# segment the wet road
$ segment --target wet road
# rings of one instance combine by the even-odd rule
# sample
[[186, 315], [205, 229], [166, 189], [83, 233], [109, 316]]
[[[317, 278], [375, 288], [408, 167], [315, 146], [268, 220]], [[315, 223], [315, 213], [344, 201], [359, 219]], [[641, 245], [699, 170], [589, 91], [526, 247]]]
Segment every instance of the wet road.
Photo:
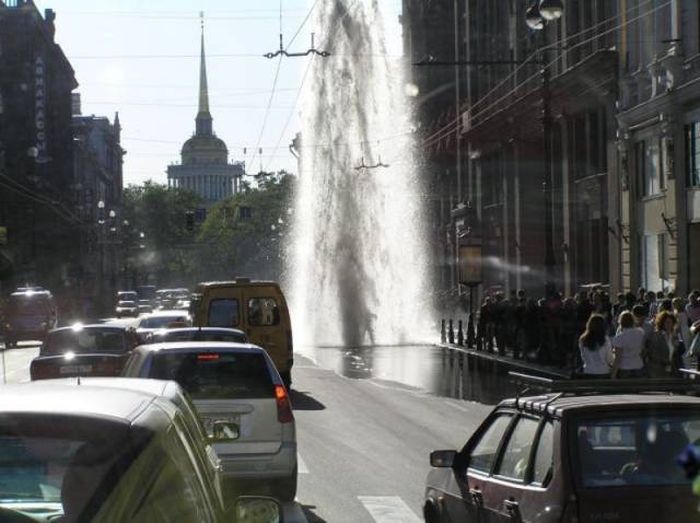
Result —
[[[454, 353], [428, 346], [345, 349], [331, 348], [299, 349], [293, 374], [294, 383], [291, 394], [296, 416], [299, 453], [299, 487], [296, 503], [285, 506], [285, 521], [296, 522], [385, 523], [422, 521], [421, 510], [425, 477], [429, 469], [428, 456], [433, 449], [461, 447], [489, 411], [489, 406], [459, 399], [465, 392], [465, 366]], [[28, 363], [38, 352], [38, 346], [29, 344], [3, 352], [8, 383], [29, 380]]]

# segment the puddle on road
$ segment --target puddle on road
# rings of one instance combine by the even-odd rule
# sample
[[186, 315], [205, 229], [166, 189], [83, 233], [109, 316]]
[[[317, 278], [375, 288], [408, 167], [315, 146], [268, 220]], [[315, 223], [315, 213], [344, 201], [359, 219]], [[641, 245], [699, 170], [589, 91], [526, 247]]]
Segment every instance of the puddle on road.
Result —
[[311, 358], [320, 366], [352, 379], [377, 379], [391, 381], [420, 389], [439, 396], [492, 404], [515, 394], [515, 389], [509, 381], [505, 370], [494, 366], [491, 362], [478, 361], [457, 351], [444, 349], [429, 345], [407, 345], [348, 348], [349, 347], [306, 347], [298, 349], [300, 354]]

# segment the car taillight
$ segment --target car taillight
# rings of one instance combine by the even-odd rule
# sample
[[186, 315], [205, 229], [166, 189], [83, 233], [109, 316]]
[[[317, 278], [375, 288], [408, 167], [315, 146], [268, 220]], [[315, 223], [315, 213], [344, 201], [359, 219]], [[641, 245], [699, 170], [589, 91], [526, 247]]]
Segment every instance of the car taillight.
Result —
[[286, 388], [282, 385], [275, 385], [275, 395], [277, 406], [278, 421], [281, 423], [290, 423], [294, 421], [291, 403]]

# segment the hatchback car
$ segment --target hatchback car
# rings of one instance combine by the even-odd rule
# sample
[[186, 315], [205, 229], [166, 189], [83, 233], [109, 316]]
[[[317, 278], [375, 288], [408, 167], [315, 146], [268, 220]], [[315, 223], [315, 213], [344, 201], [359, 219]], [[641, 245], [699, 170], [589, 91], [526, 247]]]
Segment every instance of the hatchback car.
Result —
[[[198, 521], [215, 523], [236, 520], [226, 515], [224, 503], [207, 469], [215, 465], [207, 459], [201, 442], [192, 437], [186, 428], [182, 413], [172, 402], [158, 394], [124, 388], [86, 385], [77, 380], [72, 383], [44, 382], [2, 386], [0, 397], [0, 474], [3, 486], [0, 496], [0, 513], [3, 521], [121, 522]], [[275, 503], [267, 499], [267, 506], [275, 509]]]
[[595, 386], [585, 394], [561, 392], [502, 401], [459, 451], [436, 451], [431, 454], [432, 470], [428, 473], [423, 514], [427, 523], [462, 521], [587, 522], [613, 521], [620, 522], [652, 521], [656, 523], [697, 520], [698, 503], [676, 458], [688, 444], [700, 442], [700, 398], [666, 393], [639, 393], [644, 387], [653, 391], [655, 386], [647, 380], [635, 391], [626, 383], [627, 393], [609, 391], [593, 392]]
[[131, 351], [140, 342], [133, 329], [105, 324], [85, 325], [77, 324], [73, 326], [55, 329], [48, 334], [40, 349], [39, 355], [30, 363], [30, 376], [32, 380], [78, 376], [118, 376], [122, 369]]
[[229, 441], [219, 441], [214, 444], [215, 450], [221, 459], [225, 483], [230, 490], [240, 491], [241, 479], [257, 479], [271, 485], [276, 496], [286, 501], [295, 499], [297, 483], [297, 448], [294, 418], [289, 397], [280, 376], [266, 352], [258, 346], [243, 344], [208, 342], [173, 342], [143, 345], [136, 348], [124, 368], [122, 376], [175, 380], [189, 394], [208, 433], [213, 436], [216, 422], [228, 422], [236, 431], [229, 431]]

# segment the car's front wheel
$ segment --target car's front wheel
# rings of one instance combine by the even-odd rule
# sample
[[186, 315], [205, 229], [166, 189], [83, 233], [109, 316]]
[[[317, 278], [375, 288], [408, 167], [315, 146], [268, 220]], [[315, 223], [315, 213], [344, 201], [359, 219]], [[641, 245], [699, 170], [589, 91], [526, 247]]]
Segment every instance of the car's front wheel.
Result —
[[294, 500], [296, 496], [297, 486], [297, 469], [295, 466], [293, 473], [288, 477], [278, 481], [276, 488], [276, 497], [283, 502], [290, 502]]

